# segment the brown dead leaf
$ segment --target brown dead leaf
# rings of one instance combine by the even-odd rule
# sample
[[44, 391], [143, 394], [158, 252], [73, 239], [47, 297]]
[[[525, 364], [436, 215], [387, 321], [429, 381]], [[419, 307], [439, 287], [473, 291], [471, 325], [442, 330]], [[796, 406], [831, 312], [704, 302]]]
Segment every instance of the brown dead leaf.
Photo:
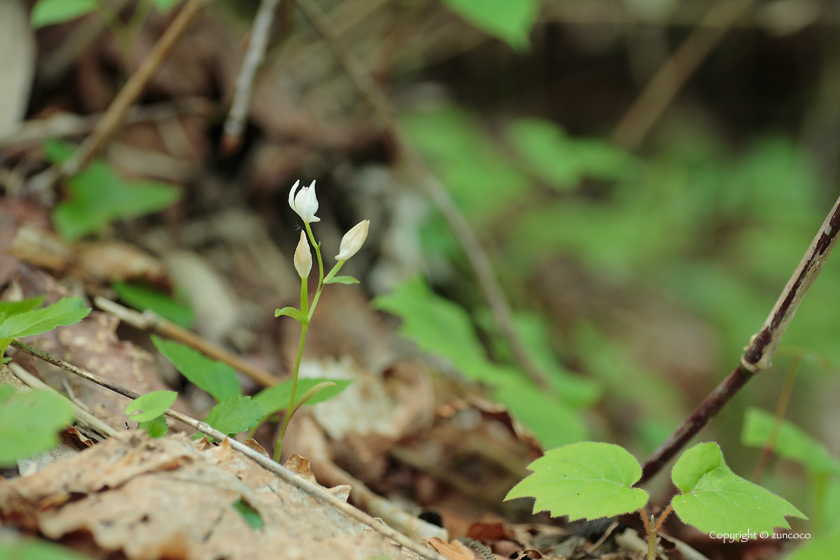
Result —
[[448, 543], [436, 537], [432, 537], [429, 541], [435, 549], [450, 560], [475, 560], [476, 556], [470, 548], [466, 546], [458, 540], [454, 540]]

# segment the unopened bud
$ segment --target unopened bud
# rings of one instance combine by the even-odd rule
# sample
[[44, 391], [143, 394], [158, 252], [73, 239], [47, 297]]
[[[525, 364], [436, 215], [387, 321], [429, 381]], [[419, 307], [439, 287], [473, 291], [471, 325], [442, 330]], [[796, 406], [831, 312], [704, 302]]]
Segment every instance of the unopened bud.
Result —
[[364, 220], [355, 226], [344, 235], [341, 241], [339, 254], [335, 257], [337, 261], [346, 261], [358, 252], [362, 246], [368, 234], [369, 224], [369, 220]]
[[294, 255], [294, 266], [301, 278], [308, 278], [312, 267], [312, 259], [310, 247], [304, 232], [301, 232], [301, 236]]

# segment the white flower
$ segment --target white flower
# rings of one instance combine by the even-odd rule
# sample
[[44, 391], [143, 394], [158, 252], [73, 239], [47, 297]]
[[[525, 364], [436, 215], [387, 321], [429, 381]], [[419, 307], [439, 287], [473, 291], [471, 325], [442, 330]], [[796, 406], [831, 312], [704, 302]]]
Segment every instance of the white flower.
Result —
[[369, 224], [369, 220], [364, 220], [355, 226], [344, 235], [341, 241], [339, 254], [335, 257], [337, 261], [346, 261], [358, 252], [362, 246], [368, 234]]
[[310, 247], [304, 232], [301, 232], [300, 240], [294, 255], [294, 266], [301, 278], [308, 278], [312, 267], [312, 259]]
[[315, 216], [319, 206], [315, 191], [315, 181], [313, 180], [310, 186], [301, 188], [295, 195], [295, 192], [301, 181], [296, 181], [289, 194], [289, 205], [306, 223], [319, 222], [321, 219]]

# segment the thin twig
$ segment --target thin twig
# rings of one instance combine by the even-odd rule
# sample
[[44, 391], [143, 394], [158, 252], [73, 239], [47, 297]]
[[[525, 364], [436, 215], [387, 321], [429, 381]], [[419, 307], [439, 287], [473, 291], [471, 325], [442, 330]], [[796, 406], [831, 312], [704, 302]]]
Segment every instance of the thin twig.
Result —
[[718, 411], [758, 372], [771, 366], [771, 358], [805, 294], [817, 276], [837, 241], [840, 230], [840, 199], [839, 197], [781, 294], [759, 333], [752, 337], [750, 344], [741, 357], [738, 367], [699, 405], [688, 419], [661, 445], [653, 452], [644, 465], [643, 474], [639, 484], [646, 482], [654, 475], [701, 430]]
[[224, 135], [222, 141], [222, 153], [231, 153], [239, 147], [241, 140], [241, 136], [251, 99], [251, 90], [256, 72], [263, 61], [276, 10], [280, 0], [262, 0], [254, 20], [247, 52], [243, 60], [242, 66], [235, 82], [234, 95], [230, 111], [224, 125]]
[[[347, 503], [330, 494], [324, 489], [308, 482], [267, 457], [228, 436], [205, 423], [173, 410], [166, 410], [166, 415], [220, 441], [227, 439], [233, 449], [237, 450], [289, 483], [308, 493], [322, 502], [335, 508], [396, 542], [405, 548], [429, 560], [445, 560], [442, 556], [415, 542], [404, 535]], [[140, 394], [42, 351], [15, 340], [10, 345], [43, 360], [62, 368], [69, 372], [107, 388], [131, 399], [140, 398]]]
[[136, 71], [132, 75], [111, 103], [92, 134], [88, 136], [72, 156], [59, 166], [52, 167], [31, 179], [32, 189], [37, 192], [47, 192], [61, 177], [78, 173], [102, 150], [122, 122], [126, 112], [142, 93], [148, 83], [204, 6], [209, 0], [189, 0], [177, 15]]
[[546, 375], [533, 360], [513, 325], [512, 312], [490, 262], [477, 237], [446, 189], [421, 157], [414, 151], [402, 132], [397, 121], [394, 107], [371, 77], [366, 68], [336, 32], [325, 14], [313, 0], [295, 0], [303, 13], [329, 46], [354, 85], [367, 100], [383, 123], [397, 146], [397, 154], [405, 168], [415, 177], [444, 217], [461, 245], [475, 273], [480, 287], [495, 319], [497, 327], [508, 343], [514, 356], [530, 379], [543, 389], [549, 388]]
[[628, 110], [614, 130], [613, 139], [616, 143], [630, 150], [637, 148], [653, 125], [659, 118], [703, 60], [731, 27], [751, 4], [753, 0], [717, 0], [697, 26], [670, 57], [665, 61]]
[[141, 330], [147, 330], [151, 329], [160, 334], [188, 345], [213, 358], [226, 363], [264, 386], [272, 386], [279, 383], [279, 379], [267, 371], [250, 363], [188, 330], [166, 320], [150, 310], [141, 313], [124, 307], [104, 297], [96, 296], [93, 301], [101, 309], [116, 316], [121, 320]]
[[801, 354], [797, 354], [793, 358], [789, 366], [783, 387], [780, 393], [775, 413], [774, 420], [770, 435], [763, 448], [761, 457], [755, 469], [752, 480], [754, 483], [759, 484], [764, 470], [772, 457], [785, 416], [801, 360]]

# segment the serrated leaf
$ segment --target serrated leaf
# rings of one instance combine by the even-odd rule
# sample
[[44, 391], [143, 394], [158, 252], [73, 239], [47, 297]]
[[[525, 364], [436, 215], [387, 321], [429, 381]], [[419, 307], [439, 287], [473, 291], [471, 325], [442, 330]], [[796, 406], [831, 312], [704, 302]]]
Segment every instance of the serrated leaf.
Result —
[[[832, 473], [840, 476], [840, 461], [833, 457], [826, 447], [791, 422], [783, 420], [781, 424], [774, 448], [774, 452], [781, 457], [797, 461], [804, 465], [814, 473]], [[741, 443], [747, 446], [763, 448], [770, 438], [775, 422], [775, 416], [757, 408], [749, 407], [746, 412], [745, 421], [741, 436]]]
[[142, 311], [151, 310], [162, 317], [184, 328], [190, 328], [194, 320], [193, 309], [186, 303], [179, 303], [163, 293], [141, 284], [135, 284], [120, 282], [114, 282], [113, 287], [120, 299], [125, 303], [132, 307]]
[[325, 284], [334, 284], [334, 283], [347, 285], [352, 284], [358, 284], [359, 282], [358, 280], [352, 277], [348, 276], [336, 276], [324, 281]]
[[[290, 379], [263, 390], [252, 398], [257, 403], [266, 415], [272, 414], [279, 411], [288, 408], [291, 396], [292, 380]], [[298, 404], [302, 396], [314, 387], [324, 382], [333, 382], [336, 386], [323, 389], [306, 403], [311, 406], [325, 401], [339, 394], [351, 384], [351, 380], [330, 379], [322, 378], [299, 378], [297, 388]]]
[[17, 338], [42, 334], [60, 326], [65, 326], [78, 323], [90, 313], [90, 308], [85, 308], [81, 298], [64, 298], [44, 308], [36, 309], [14, 315], [5, 320], [0, 327], [0, 338]]
[[16, 539], [8, 541], [0, 541], [0, 560], [89, 560], [89, 557], [79, 554], [71, 549], [48, 542], [35, 539]]
[[214, 428], [230, 436], [246, 431], [255, 426], [263, 419], [264, 413], [261, 407], [249, 397], [238, 395], [223, 400], [212, 409], [204, 421]]
[[50, 392], [34, 390], [25, 394], [20, 394], [8, 385], [0, 385], [0, 465], [6, 466], [14, 464], [16, 460], [34, 455], [48, 450], [58, 444], [57, 432], [70, 424], [73, 419], [72, 406], [63, 398]]
[[30, 22], [31, 26], [36, 29], [45, 26], [66, 22], [77, 18], [96, 10], [97, 6], [97, 0], [39, 0], [32, 10]]
[[168, 431], [168, 425], [165, 416], [161, 415], [149, 421], [141, 422], [139, 424], [139, 429], [146, 430], [151, 438], [159, 438], [165, 436]]
[[197, 351], [184, 345], [152, 335], [152, 342], [160, 352], [175, 365], [175, 366], [189, 381], [210, 394], [219, 402], [242, 393], [235, 371], [227, 364], [208, 358]]
[[15, 302], [4, 301], [0, 301], [0, 325], [8, 318], [14, 315], [26, 312], [40, 307], [43, 303], [45, 296], [44, 295]]
[[471, 24], [494, 36], [504, 40], [517, 49], [523, 49], [529, 45], [528, 34], [536, 19], [539, 9], [538, 3], [534, 0], [443, 0], [447, 6]]
[[130, 417], [130, 419], [141, 423], [150, 421], [160, 416], [173, 405], [177, 397], [177, 392], [173, 391], [154, 391], [141, 396], [133, 401], [125, 408], [124, 413]]
[[693, 525], [705, 533], [750, 533], [773, 532], [774, 527], [790, 528], [785, 516], [808, 518], [787, 501], [763, 488], [735, 475], [727, 466], [719, 446], [713, 442], [699, 444], [686, 451], [677, 462], [672, 471], [672, 480], [682, 494], [674, 497], [672, 503], [674, 510], [685, 523]]
[[259, 513], [249, 504], [241, 499], [231, 506], [240, 513], [248, 525], [255, 529], [259, 529], [263, 527], [264, 523]]
[[298, 309], [291, 307], [286, 307], [281, 309], [276, 309], [275, 313], [275, 317], [284, 316], [288, 316], [298, 321], [302, 325], [307, 325], [309, 321], [307, 317]]
[[569, 515], [569, 521], [615, 516], [637, 510], [647, 503], [649, 496], [644, 490], [631, 487], [641, 478], [642, 470], [638, 462], [629, 452], [614, 444], [591, 442], [581, 442], [550, 450], [527, 467], [535, 472], [516, 485], [507, 495], [505, 500], [521, 497], [536, 497], [533, 512], [548, 511], [554, 517]]

